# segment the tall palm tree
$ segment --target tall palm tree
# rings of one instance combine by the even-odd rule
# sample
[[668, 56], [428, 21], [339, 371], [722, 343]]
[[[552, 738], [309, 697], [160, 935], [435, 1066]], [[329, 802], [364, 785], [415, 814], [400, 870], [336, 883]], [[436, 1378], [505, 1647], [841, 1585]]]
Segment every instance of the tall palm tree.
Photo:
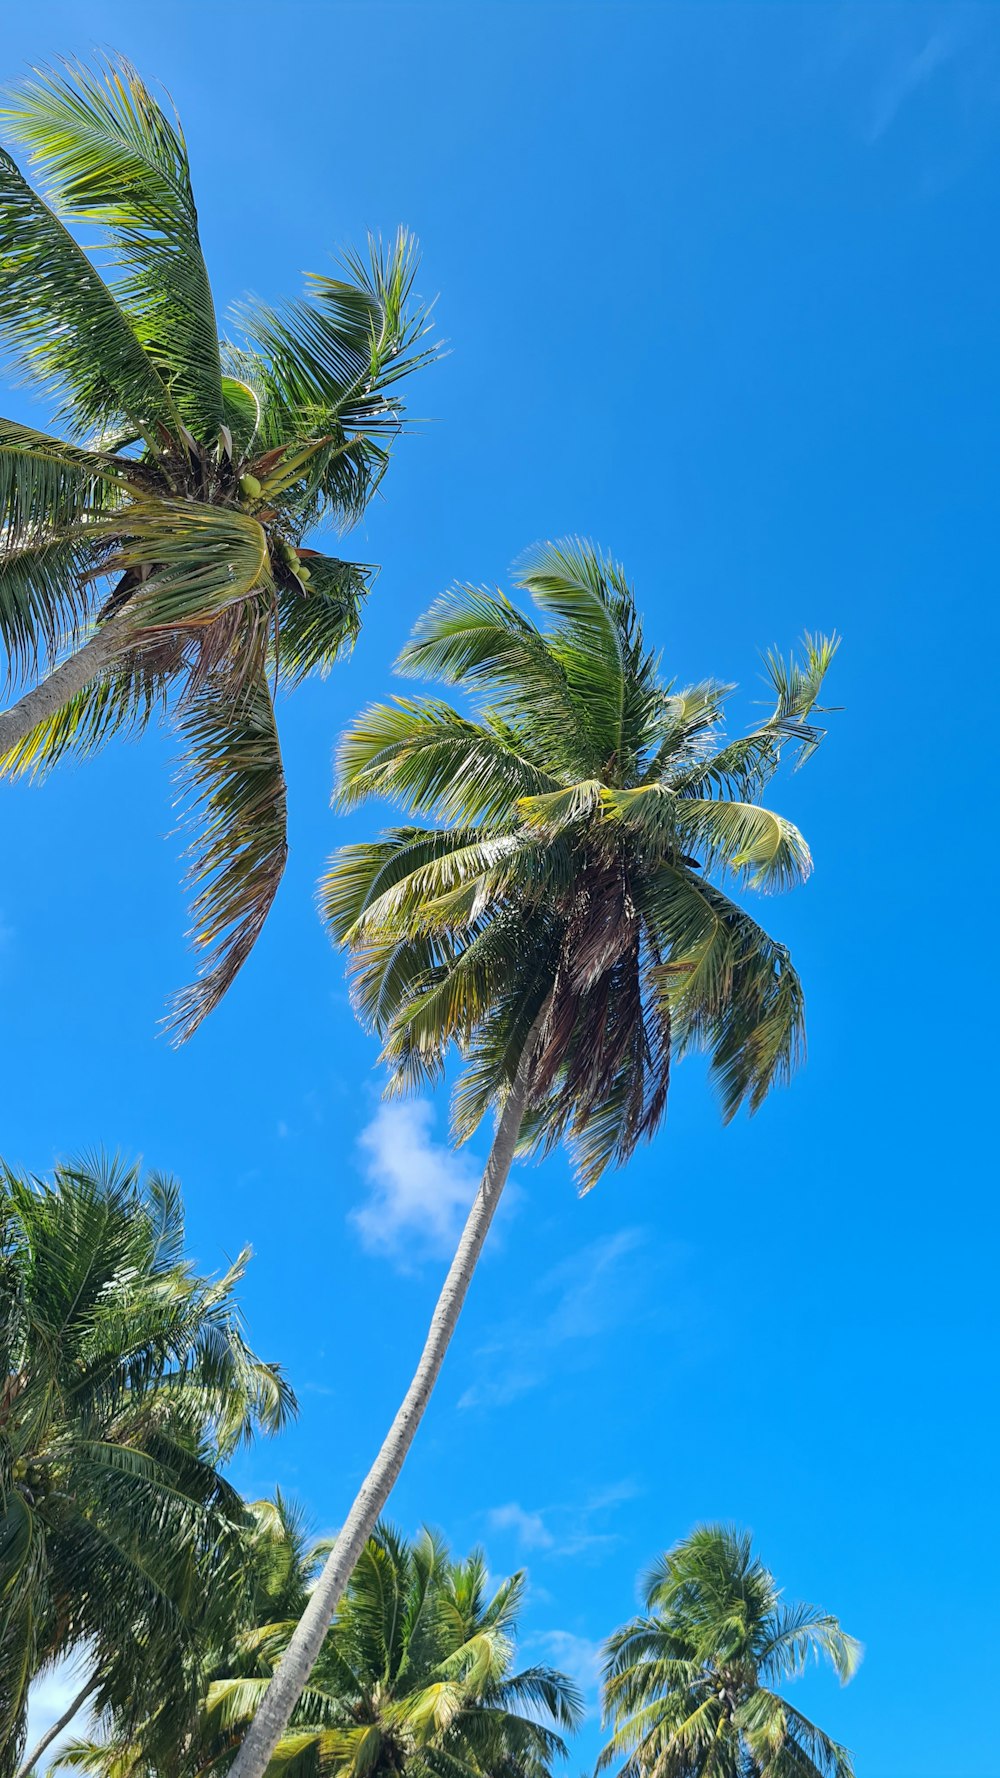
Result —
[[566, 1139], [587, 1189], [611, 1161], [622, 1163], [663, 1118], [672, 1055], [707, 1047], [727, 1119], [744, 1103], [756, 1111], [775, 1082], [788, 1078], [804, 1042], [802, 989], [787, 952], [718, 883], [728, 877], [767, 891], [805, 878], [811, 858], [801, 833], [758, 801], [787, 748], [806, 758], [823, 735], [811, 718], [835, 643], [807, 637], [804, 661], [767, 657], [776, 708], [752, 733], [724, 744], [717, 733], [726, 688], [712, 681], [679, 690], [662, 683], [623, 570], [588, 545], [573, 542], [539, 548], [519, 579], [552, 627], [540, 628], [503, 595], [462, 587], [431, 607], [400, 659], [403, 672], [437, 676], [480, 699], [478, 716], [429, 698], [372, 707], [358, 720], [339, 748], [338, 789], [342, 806], [386, 796], [441, 825], [400, 827], [339, 853], [321, 889], [331, 934], [353, 951], [357, 1003], [364, 1021], [381, 1032], [393, 1092], [440, 1079], [453, 1042], [466, 1064], [453, 1101], [457, 1135], [466, 1139], [490, 1108], [498, 1117], [485, 1173], [433, 1315], [423, 1355], [393, 1424], [350, 1512], [234, 1769], [236, 1778], [260, 1778], [304, 1685], [341, 1591], [401, 1468], [441, 1365], [516, 1150], [546, 1150]]
[[15, 1771], [23, 1747], [28, 1686], [43, 1669], [66, 1656], [80, 1656], [87, 1672], [82, 1694], [126, 1720], [154, 1694], [174, 1740], [183, 1733], [198, 1699], [190, 1684], [190, 1651], [236, 1612], [243, 1583], [245, 1510], [219, 1469], [219, 1462], [257, 1429], [278, 1430], [294, 1403], [278, 1368], [258, 1360], [243, 1337], [234, 1292], [248, 1257], [245, 1252], [216, 1280], [198, 1276], [183, 1256], [183, 1220], [177, 1184], [110, 1159], [60, 1165], [49, 1184], [0, 1168], [0, 1775]]
[[[39, 71], [8, 104], [2, 116], [39, 175], [39, 190], [0, 149], [0, 343], [11, 363], [55, 401], [63, 437], [0, 419], [0, 637], [13, 679], [31, 686], [0, 718], [0, 773], [41, 772], [69, 753], [90, 754], [115, 733], [140, 731], [169, 708], [181, 730], [190, 816], [202, 830], [190, 870], [201, 978], [176, 1001], [174, 1029], [186, 1037], [221, 997], [255, 942], [280, 881], [286, 856], [286, 797], [274, 704], [274, 689], [327, 669], [353, 640], [374, 569], [302, 546], [320, 521], [354, 521], [381, 479], [404, 411], [396, 385], [433, 354], [422, 345], [429, 318], [412, 300], [415, 244], [403, 230], [388, 248], [372, 242], [369, 261], [348, 254], [338, 276], [310, 276], [307, 297], [276, 307], [249, 300], [234, 313], [237, 341], [220, 338], [203, 254], [184, 134], [126, 61], [116, 57], [97, 67]], [[70, 227], [99, 232], [100, 256], [87, 255]], [[42, 665], [62, 661], [34, 685]]]
[[[558, 1730], [573, 1728], [581, 1716], [581, 1700], [572, 1682], [546, 1666], [512, 1672], [514, 1637], [524, 1577], [519, 1573], [490, 1590], [482, 1553], [455, 1562], [439, 1538], [425, 1530], [412, 1544], [382, 1525], [365, 1546], [291, 1725], [275, 1752], [273, 1767], [287, 1778], [314, 1778], [319, 1772], [350, 1778], [545, 1778], [566, 1750]], [[171, 1778], [223, 1771], [307, 1600], [325, 1545], [306, 1545], [299, 1520], [281, 1498], [255, 1504], [256, 1623], [225, 1650], [210, 1673], [200, 1730], [181, 1768], [171, 1768]], [[165, 1778], [161, 1767], [147, 1758], [141, 1734], [67, 1748], [59, 1764], [101, 1778]]]
[[727, 1526], [702, 1526], [660, 1558], [645, 1581], [645, 1612], [615, 1633], [607, 1644], [604, 1683], [604, 1716], [613, 1733], [598, 1762], [598, 1770], [616, 1767], [621, 1778], [851, 1778], [854, 1765], [847, 1751], [771, 1688], [802, 1671], [810, 1656], [827, 1658], [844, 1684], [852, 1676], [860, 1658], [860, 1645], [842, 1630], [836, 1617], [807, 1605], [785, 1605], [772, 1575], [753, 1553], [750, 1536]]

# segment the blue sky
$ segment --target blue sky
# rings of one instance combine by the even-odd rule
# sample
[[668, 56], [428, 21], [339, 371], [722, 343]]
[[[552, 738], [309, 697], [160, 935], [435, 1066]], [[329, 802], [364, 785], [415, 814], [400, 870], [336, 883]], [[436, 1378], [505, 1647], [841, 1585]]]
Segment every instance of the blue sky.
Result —
[[[483, 1540], [494, 1572], [530, 1569], [525, 1651], [565, 1664], [592, 1690], [598, 1641], [633, 1609], [641, 1568], [699, 1519], [747, 1524], [788, 1593], [832, 1608], [868, 1648], [859, 1678], [843, 1692], [826, 1673], [801, 1682], [800, 1703], [856, 1750], [859, 1778], [998, 1778], [1000, 1753], [986, 1696], [997, 1657], [995, 1203], [989, 1118], [997, 950], [990, 937], [996, 622], [997, 204], [1000, 193], [1000, 11], [988, 5], [259, 4], [154, 7], [40, 0], [5, 17], [2, 70], [108, 43], [171, 88], [189, 135], [207, 254], [221, 306], [249, 288], [273, 297], [369, 229], [414, 228], [449, 356], [411, 394], [427, 423], [406, 441], [352, 549], [384, 566], [355, 659], [282, 711], [291, 793], [292, 863], [264, 939], [224, 1006], [181, 1054], [155, 1035], [165, 995], [188, 977], [166, 737], [4, 794], [5, 869], [0, 876], [0, 975], [7, 1012], [2, 1149], [27, 1168], [103, 1141], [182, 1177], [193, 1249], [206, 1267], [252, 1242], [245, 1306], [257, 1348], [285, 1363], [302, 1401], [296, 1429], [239, 1463], [240, 1485], [296, 1493], [322, 1531], [338, 1523], [404, 1385], [486, 1137], [451, 1155], [444, 1100], [381, 1110], [374, 1044], [357, 1029], [311, 897], [325, 855], [372, 821], [329, 811], [331, 744], [363, 702], [392, 688], [391, 660], [425, 603], [454, 579], [501, 582], [513, 558], [541, 536], [587, 533], [624, 560], [670, 676], [738, 679], [734, 726], [753, 718], [762, 646], [835, 625], [846, 637], [830, 682], [837, 713], [822, 754], [774, 795], [812, 840], [817, 872], [806, 888], [762, 910], [796, 957], [809, 991], [810, 1058], [804, 1074], [756, 1117], [722, 1131], [697, 1059], [677, 1069], [668, 1124], [652, 1148], [579, 1202], [562, 1158], [520, 1172], [392, 1510], [406, 1527], [433, 1520], [462, 1548]], [[588, 1769], [599, 1741], [592, 1715], [567, 1770]]]

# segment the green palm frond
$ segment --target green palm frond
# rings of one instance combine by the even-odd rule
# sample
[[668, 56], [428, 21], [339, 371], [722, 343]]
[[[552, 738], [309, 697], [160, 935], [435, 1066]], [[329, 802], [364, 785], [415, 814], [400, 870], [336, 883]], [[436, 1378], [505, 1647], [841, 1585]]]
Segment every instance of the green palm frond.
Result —
[[392, 705], [373, 705], [340, 740], [337, 757], [338, 799], [343, 807], [353, 807], [369, 795], [382, 795], [438, 820], [462, 820], [464, 826], [511, 817], [520, 797], [542, 793], [552, 788], [552, 779], [522, 749], [517, 731], [498, 719], [480, 724], [461, 716], [445, 703], [430, 699], [408, 700], [397, 698]]
[[6, 675], [8, 682], [25, 676], [37, 667], [40, 657], [54, 657], [64, 637], [77, 635], [89, 614], [93, 586], [105, 572], [112, 545], [90, 531], [72, 528], [62, 535], [42, 534], [36, 541], [29, 536], [9, 545], [0, 544], [0, 641], [7, 656]]
[[179, 415], [203, 445], [215, 445], [223, 419], [220, 353], [213, 298], [201, 248], [186, 145], [177, 119], [170, 119], [126, 60], [116, 56], [94, 71], [78, 65], [40, 71], [23, 87], [3, 114], [15, 138], [30, 152], [62, 216], [100, 225], [106, 230], [118, 275], [115, 295], [147, 357], [168, 386]]
[[364, 565], [342, 561], [310, 551], [303, 557], [311, 579], [304, 588], [280, 588], [277, 595], [276, 652], [282, 679], [292, 686], [316, 671], [323, 676], [352, 647], [361, 627], [362, 606], [370, 591], [375, 570]]
[[195, 502], [137, 498], [113, 523], [122, 540], [109, 565], [109, 572], [135, 572], [143, 577], [130, 605], [136, 633], [206, 626], [230, 606], [272, 590], [272, 569], [267, 536], [260, 522], [248, 513]]
[[121, 503], [127, 490], [127, 467], [97, 453], [75, 447], [28, 426], [6, 419], [0, 419], [0, 554], [22, 543], [64, 534], [72, 524]]
[[580, 767], [600, 770], [621, 759], [624, 745], [631, 626], [634, 622], [634, 604], [622, 569], [578, 539], [545, 545], [530, 552], [519, 568], [517, 584], [527, 590], [540, 609], [557, 622], [549, 647], [565, 676], [575, 708], [586, 729], [588, 754]]
[[278, 889], [287, 856], [287, 812], [285, 783], [273, 703], [264, 676], [235, 694], [227, 681], [204, 683], [184, 710], [180, 726], [187, 748], [181, 771], [188, 798], [188, 819], [198, 828], [188, 880], [195, 893], [193, 942], [205, 959], [197, 981], [176, 997], [170, 1024], [179, 1042], [189, 1035], [222, 998], [258, 937]]
[[5, 273], [0, 290], [0, 347], [17, 368], [61, 397], [68, 423], [78, 437], [126, 421], [155, 449], [157, 425], [170, 429], [178, 424], [178, 414], [163, 381], [112, 292], [75, 238], [26, 180], [11, 157], [0, 148], [0, 257]]
[[157, 649], [138, 649], [102, 674], [42, 723], [6, 755], [0, 755], [0, 777], [41, 777], [68, 756], [88, 757], [101, 750], [111, 739], [140, 735], [153, 719], [162, 719], [167, 708], [170, 673], [159, 664]]

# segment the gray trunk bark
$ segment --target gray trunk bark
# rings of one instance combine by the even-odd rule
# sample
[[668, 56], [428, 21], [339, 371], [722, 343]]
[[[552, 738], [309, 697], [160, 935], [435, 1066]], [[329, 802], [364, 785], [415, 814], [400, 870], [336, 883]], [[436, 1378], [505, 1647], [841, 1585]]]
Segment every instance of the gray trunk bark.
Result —
[[59, 1718], [54, 1722], [40, 1739], [19, 1770], [16, 1778], [28, 1778], [47, 1749], [83, 1706], [87, 1699], [97, 1688], [99, 1682], [97, 1675], [87, 1681], [85, 1685], [73, 1699]]
[[332, 1618], [351, 1573], [398, 1476], [427, 1405], [459, 1317], [471, 1279], [510, 1170], [526, 1106], [528, 1078], [539, 1026], [536, 1022], [500, 1118], [485, 1171], [436, 1306], [421, 1357], [397, 1415], [343, 1525], [321, 1575], [230, 1770], [229, 1778], [262, 1778], [307, 1683]]
[[29, 736], [35, 727], [58, 712], [66, 703], [104, 670], [127, 643], [129, 616], [126, 607], [98, 628], [90, 638], [36, 686], [0, 715], [0, 759]]

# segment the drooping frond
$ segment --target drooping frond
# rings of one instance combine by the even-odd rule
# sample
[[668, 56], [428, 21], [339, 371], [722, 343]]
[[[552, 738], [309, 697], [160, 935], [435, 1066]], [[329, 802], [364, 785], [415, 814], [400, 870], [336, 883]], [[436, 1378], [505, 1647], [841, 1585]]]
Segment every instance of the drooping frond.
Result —
[[272, 699], [264, 675], [235, 692], [227, 679], [205, 681], [183, 712], [180, 727], [187, 747], [181, 773], [189, 799], [189, 817], [198, 828], [188, 880], [195, 891], [193, 943], [205, 959], [197, 981], [177, 997], [169, 1023], [178, 1041], [185, 1041], [225, 994], [256, 941], [277, 892], [287, 857], [287, 815], [285, 783]]
[[62, 535], [43, 532], [38, 539], [23, 536], [18, 543], [0, 543], [0, 637], [5, 655], [4, 676], [7, 682], [26, 677], [37, 669], [40, 659], [52, 658], [66, 638], [74, 638], [88, 614], [95, 582], [106, 570], [114, 542], [84, 530], [70, 528]]
[[175, 665], [169, 643], [165, 661], [157, 647], [137, 648], [94, 679], [0, 759], [0, 777], [41, 777], [68, 756], [87, 757], [99, 751], [114, 737], [136, 736], [144, 731], [152, 719], [165, 717], [170, 679]]
[[126, 466], [90, 451], [84, 450], [17, 422], [0, 418], [0, 554], [13, 547], [42, 538], [63, 536], [70, 526], [120, 503], [127, 489]]
[[213, 299], [200, 242], [186, 146], [178, 120], [169, 118], [127, 60], [114, 56], [94, 71], [77, 64], [40, 70], [18, 92], [3, 114], [16, 139], [29, 151], [63, 217], [101, 225], [107, 234], [117, 273], [115, 295], [148, 359], [158, 370], [183, 421], [203, 445], [215, 445], [223, 419], [220, 354]]
[[362, 604], [369, 592], [375, 570], [367, 566], [343, 561], [310, 551], [301, 554], [311, 577], [305, 587], [280, 587], [277, 597], [277, 657], [282, 678], [291, 685], [318, 671], [322, 676], [352, 647], [360, 629]]

